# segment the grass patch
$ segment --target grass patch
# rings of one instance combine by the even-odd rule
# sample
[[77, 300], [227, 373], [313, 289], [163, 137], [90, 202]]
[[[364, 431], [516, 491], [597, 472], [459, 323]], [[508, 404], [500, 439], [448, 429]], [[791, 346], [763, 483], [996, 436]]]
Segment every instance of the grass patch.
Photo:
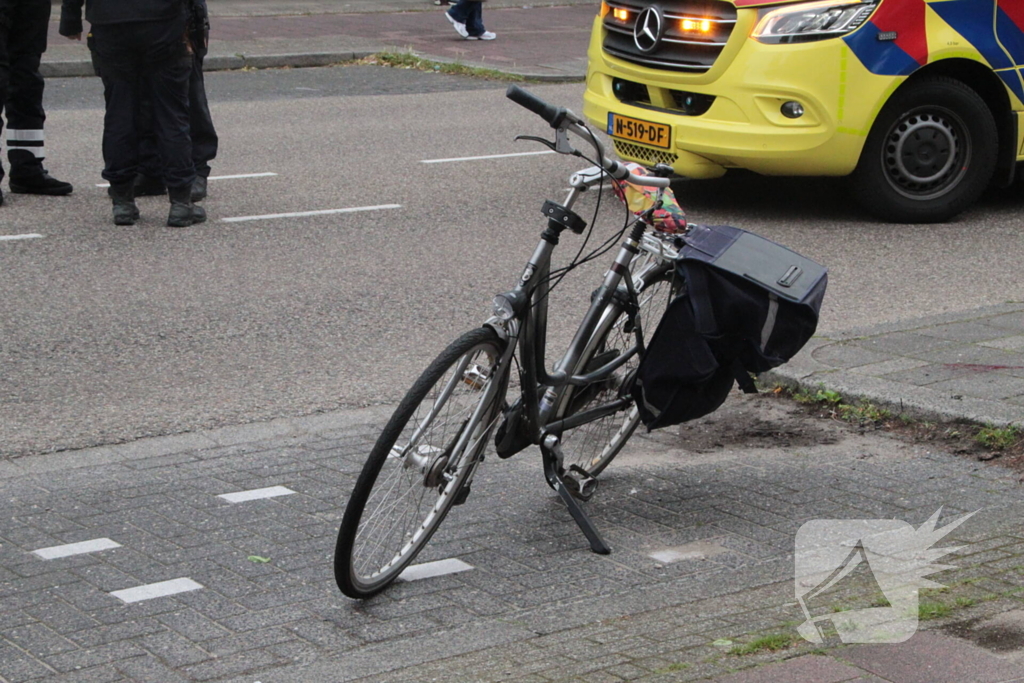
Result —
[[941, 602], [920, 602], [918, 609], [918, 618], [923, 621], [926, 620], [940, 618], [947, 616], [953, 611], [953, 607]]
[[1003, 451], [1015, 445], [1021, 436], [1019, 429], [1015, 426], [1003, 427], [987, 426], [980, 428], [974, 438], [980, 444], [986, 448], [996, 451]]
[[794, 641], [794, 636], [787, 634], [772, 634], [760, 637], [747, 644], [735, 647], [729, 650], [728, 654], [732, 655], [741, 656], [752, 654], [765, 651], [776, 651], [784, 649], [790, 646]]
[[357, 63], [365, 65], [380, 65], [394, 68], [413, 69], [422, 71], [455, 75], [471, 76], [491, 80], [518, 82], [528, 82], [526, 78], [518, 75], [505, 73], [498, 70], [470, 66], [457, 62], [453, 63], [439, 62], [419, 57], [411, 53], [385, 52], [366, 57]]
[[778, 385], [770, 390], [772, 394], [791, 399], [805, 407], [816, 416], [839, 420], [863, 427], [883, 429], [916, 442], [939, 442], [954, 453], [973, 456], [982, 462], [999, 457], [1005, 466], [1024, 472], [1024, 427], [1016, 425], [999, 427], [962, 421], [936, 422], [915, 418], [912, 414], [894, 413], [871, 402], [844, 397], [841, 393], [820, 385], [816, 388], [803, 387], [797, 388]]
[[[816, 390], [810, 390], [800, 389], [789, 392], [790, 397], [799, 403], [814, 407], [824, 408], [830, 416], [848, 422], [863, 424], [868, 423], [879, 423], [893, 417], [890, 412], [872, 403], [864, 401], [848, 402], [839, 392], [821, 387]], [[782, 393], [786, 389], [778, 388], [775, 393]]]

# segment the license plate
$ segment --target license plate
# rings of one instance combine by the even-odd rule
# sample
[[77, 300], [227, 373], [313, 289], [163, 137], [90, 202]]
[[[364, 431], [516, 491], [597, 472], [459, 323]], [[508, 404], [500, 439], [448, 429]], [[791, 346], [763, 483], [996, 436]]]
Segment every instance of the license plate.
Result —
[[665, 149], [671, 149], [671, 128], [667, 125], [646, 121], [609, 113], [607, 133], [611, 136]]

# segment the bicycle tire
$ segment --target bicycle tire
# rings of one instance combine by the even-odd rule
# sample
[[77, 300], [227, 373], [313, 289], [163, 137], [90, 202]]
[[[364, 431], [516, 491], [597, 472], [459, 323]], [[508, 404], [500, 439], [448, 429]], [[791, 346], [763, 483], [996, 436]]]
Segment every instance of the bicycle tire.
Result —
[[[390, 585], [420, 552], [451, 510], [480, 460], [502, 398], [498, 391], [489, 407], [481, 404], [490, 383], [502, 380], [506, 372], [497, 366], [505, 346], [493, 329], [485, 327], [468, 332], [454, 341], [428, 366], [401, 401], [373, 447], [352, 491], [339, 529], [334, 558], [335, 579], [342, 593], [356, 599], [370, 598]], [[460, 453], [454, 451], [467, 429], [471, 435]], [[399, 440], [416, 438], [418, 430], [423, 430], [416, 442]]]
[[[629, 409], [597, 419], [564, 432], [561, 441], [565, 468], [576, 465], [595, 478], [605, 469], [621, 450], [640, 422], [637, 406], [631, 405]], [[620, 304], [612, 302], [607, 306], [599, 324], [579, 360], [574, 374], [579, 374], [596, 369], [614, 357], [613, 352], [633, 346], [635, 338], [627, 326], [628, 316]], [[661, 318], [672, 293], [672, 269], [663, 263], [642, 276], [642, 284], [637, 290], [644, 336], [649, 339]], [[620, 388], [640, 362], [638, 357], [628, 361], [596, 390], [591, 389], [581, 397], [579, 389], [567, 391], [559, 405], [555, 419], [561, 419], [617, 397]], [[595, 367], [588, 367], [593, 361]]]

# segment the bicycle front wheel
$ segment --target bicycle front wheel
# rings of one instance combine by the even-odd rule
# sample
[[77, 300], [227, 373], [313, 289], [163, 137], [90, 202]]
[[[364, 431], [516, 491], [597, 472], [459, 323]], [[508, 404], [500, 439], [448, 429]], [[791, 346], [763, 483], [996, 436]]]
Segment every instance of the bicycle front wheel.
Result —
[[[564, 432], [561, 441], [565, 467], [576, 465], [592, 476], [596, 476], [606, 468], [627, 442], [640, 421], [638, 409], [632, 403], [629, 408], [597, 419]], [[628, 315], [620, 304], [613, 302], [606, 307], [599, 324], [578, 363], [575, 374], [584, 374], [600, 368], [635, 345], [635, 335]], [[642, 273], [637, 291], [641, 324], [647, 340], [658, 325], [673, 293], [672, 269], [665, 262], [654, 262]], [[640, 363], [637, 355], [618, 368], [608, 379], [594, 385], [566, 392], [557, 412], [557, 419], [565, 418], [616, 400]]]
[[425, 370], [401, 402], [375, 444], [359, 476], [343, 516], [334, 556], [335, 579], [343, 594], [355, 598], [367, 598], [383, 590], [408, 566], [429, 540], [451, 508], [468, 491], [463, 491], [480, 459], [498, 412], [501, 396], [487, 389], [506, 374], [498, 364], [505, 346], [491, 328], [480, 328], [458, 338]]

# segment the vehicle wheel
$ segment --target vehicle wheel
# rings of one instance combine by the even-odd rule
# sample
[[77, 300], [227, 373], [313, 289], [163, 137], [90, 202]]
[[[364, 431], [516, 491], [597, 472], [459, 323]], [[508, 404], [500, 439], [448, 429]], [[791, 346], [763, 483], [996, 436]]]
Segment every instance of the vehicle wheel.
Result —
[[894, 95], [881, 111], [871, 131], [851, 180], [857, 200], [869, 211], [883, 220], [924, 223], [946, 221], [974, 203], [986, 188], [993, 175], [998, 148], [998, 135], [992, 113], [982, 98], [962, 82], [944, 77], [933, 77], [906, 85]]
[[[359, 476], [343, 516], [334, 556], [335, 579], [343, 594], [355, 598], [367, 598], [386, 588], [423, 548], [453, 505], [460, 500], [483, 451], [502, 397], [496, 395], [489, 406], [481, 404], [488, 387], [507, 373], [497, 367], [504, 345], [491, 328], [479, 328], [458, 338], [432, 362], [411, 388], [381, 433]], [[469, 436], [460, 446], [462, 435]]]
[[[575, 464], [593, 477], [601, 473], [621, 450], [640, 422], [638, 409], [632, 404], [628, 409], [579, 426], [563, 433], [561, 444], [566, 469]], [[623, 351], [633, 346], [635, 338], [628, 316], [619, 304], [609, 303], [596, 330], [581, 357], [575, 374], [591, 371], [609, 362]], [[664, 313], [672, 293], [672, 270], [669, 263], [651, 263], [650, 269], [641, 276], [643, 283], [637, 293], [640, 305], [640, 318], [645, 340], [649, 340]], [[595, 386], [567, 391], [560, 403], [554, 419], [561, 419], [618, 398], [621, 387], [631, 378], [640, 361], [637, 355], [615, 371], [609, 379]], [[643, 272], [634, 265], [633, 272]]]

